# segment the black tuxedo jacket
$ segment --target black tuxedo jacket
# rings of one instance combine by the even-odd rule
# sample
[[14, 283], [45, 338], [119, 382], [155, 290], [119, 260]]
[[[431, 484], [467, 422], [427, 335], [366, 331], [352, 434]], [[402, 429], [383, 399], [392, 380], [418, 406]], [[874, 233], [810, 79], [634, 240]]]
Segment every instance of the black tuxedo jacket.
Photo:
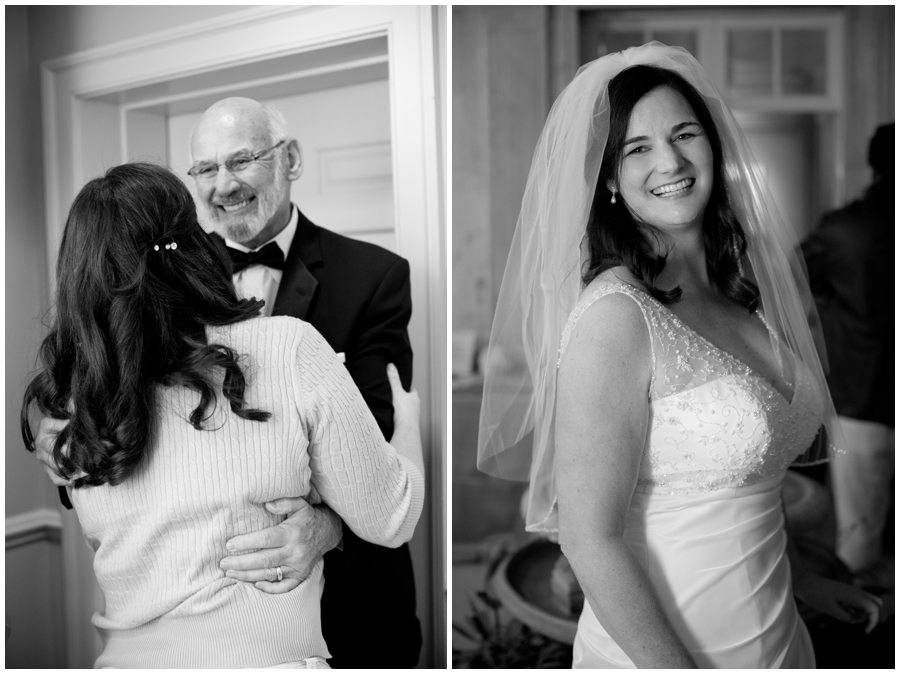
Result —
[[[407, 328], [411, 313], [409, 266], [405, 259], [375, 245], [351, 239], [314, 225], [298, 209], [299, 221], [273, 307], [273, 315], [288, 315], [307, 321], [320, 332], [335, 351], [345, 355], [345, 364], [387, 440], [393, 434], [393, 410], [385, 366], [395, 363], [404, 386], [408, 389], [412, 378], [412, 354]], [[390, 549], [364, 542], [344, 526], [343, 550], [334, 550], [325, 555], [325, 587], [322, 603], [323, 632], [333, 658], [329, 662], [332, 668], [416, 667], [421, 645], [421, 630], [415, 614], [415, 588], [408, 546]]]
[[271, 314], [300, 318], [313, 325], [335, 351], [345, 355], [345, 364], [386, 438], [390, 439], [393, 432], [393, 412], [390, 387], [386, 375], [386, 364], [393, 362], [397, 367], [404, 386], [409, 389], [412, 378], [412, 354], [407, 328], [411, 314], [409, 266], [406, 260], [376, 245], [354, 240], [314, 225], [298, 210], [298, 226], [291, 248], [286, 257], [285, 267]]

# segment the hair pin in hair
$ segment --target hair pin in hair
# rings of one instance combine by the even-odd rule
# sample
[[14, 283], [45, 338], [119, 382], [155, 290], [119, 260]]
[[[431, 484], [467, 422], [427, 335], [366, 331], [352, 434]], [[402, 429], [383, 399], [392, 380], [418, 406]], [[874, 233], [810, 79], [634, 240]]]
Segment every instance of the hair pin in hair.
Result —
[[[177, 248], [177, 244], [173, 239], [170, 243], [166, 244], [165, 245], [165, 249], [168, 250], [176, 250]], [[155, 244], [157, 245], [154, 245], [154, 251], [158, 251], [161, 249], [160, 248], [159, 244]]]

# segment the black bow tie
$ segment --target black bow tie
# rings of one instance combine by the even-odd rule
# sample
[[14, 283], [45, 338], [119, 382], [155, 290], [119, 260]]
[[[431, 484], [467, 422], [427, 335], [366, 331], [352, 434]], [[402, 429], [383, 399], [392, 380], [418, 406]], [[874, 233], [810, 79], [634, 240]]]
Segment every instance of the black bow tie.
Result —
[[248, 267], [257, 264], [280, 270], [284, 269], [284, 256], [281, 250], [273, 240], [257, 251], [246, 253], [228, 246], [228, 251], [231, 257], [233, 264], [233, 272], [236, 274]]

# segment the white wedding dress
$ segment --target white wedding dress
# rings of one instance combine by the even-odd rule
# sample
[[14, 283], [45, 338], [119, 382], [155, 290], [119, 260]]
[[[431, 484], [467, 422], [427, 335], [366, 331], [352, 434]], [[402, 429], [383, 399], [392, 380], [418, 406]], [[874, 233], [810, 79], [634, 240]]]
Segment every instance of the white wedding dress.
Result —
[[[808, 370], [800, 364], [796, 369], [791, 401], [749, 367], [705, 340], [649, 295], [625, 283], [597, 285], [578, 301], [563, 334], [561, 351], [565, 349], [572, 327], [591, 304], [609, 293], [623, 293], [635, 301], [643, 313], [651, 337], [653, 368], [650, 390], [650, 426], [637, 484], [627, 518], [624, 538], [645, 570], [674, 629], [700, 668], [814, 668], [813, 646], [793, 599], [780, 485], [790, 462], [811, 445], [822, 423], [823, 398]], [[634, 664], [606, 632], [585, 601], [574, 645], [574, 668], [634, 668]]]

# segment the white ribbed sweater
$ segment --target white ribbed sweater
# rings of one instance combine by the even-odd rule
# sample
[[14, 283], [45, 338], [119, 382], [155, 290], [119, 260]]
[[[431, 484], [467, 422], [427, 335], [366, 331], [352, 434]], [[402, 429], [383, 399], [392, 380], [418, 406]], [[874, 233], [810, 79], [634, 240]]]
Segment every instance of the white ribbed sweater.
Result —
[[309, 495], [311, 485], [355, 533], [369, 542], [395, 547], [409, 540], [422, 509], [424, 490], [421, 462], [398, 454], [383, 438], [354, 383], [332, 349], [312, 326], [296, 319], [275, 316], [207, 330], [210, 343], [225, 344], [244, 356], [241, 364], [247, 378], [246, 404], [273, 413], [267, 422], [246, 421], [232, 413], [222, 395], [203, 432], [195, 430], [186, 420], [200, 396], [184, 387], [159, 388], [159, 422], [145, 464], [122, 484], [72, 490], [72, 499], [87, 540], [95, 552], [94, 568], [107, 605], [93, 620], [105, 642], [97, 667], [243, 667], [264, 666], [329, 654], [321, 633], [319, 602], [323, 588], [322, 561], [298, 588], [281, 596], [263, 593], [251, 584], [228, 579], [218, 566], [229, 538], [275, 525], [284, 518], [270, 514], [263, 504], [277, 498]]

